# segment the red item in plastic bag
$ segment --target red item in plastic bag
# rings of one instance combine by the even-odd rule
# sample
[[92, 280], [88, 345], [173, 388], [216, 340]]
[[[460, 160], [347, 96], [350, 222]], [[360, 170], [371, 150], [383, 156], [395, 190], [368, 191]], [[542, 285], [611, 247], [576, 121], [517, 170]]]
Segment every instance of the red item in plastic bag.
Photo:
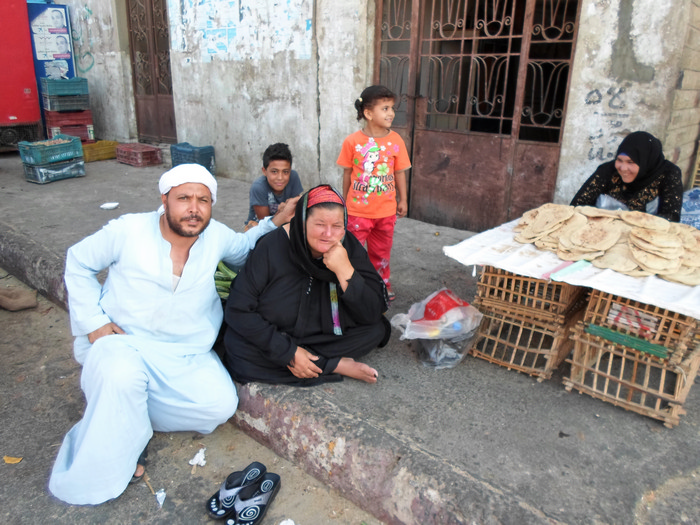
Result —
[[426, 303], [423, 318], [424, 320], [435, 321], [439, 319], [448, 311], [456, 307], [460, 307], [469, 306], [469, 303], [463, 300], [456, 295], [449, 289], [444, 289], [439, 291], [436, 296]]

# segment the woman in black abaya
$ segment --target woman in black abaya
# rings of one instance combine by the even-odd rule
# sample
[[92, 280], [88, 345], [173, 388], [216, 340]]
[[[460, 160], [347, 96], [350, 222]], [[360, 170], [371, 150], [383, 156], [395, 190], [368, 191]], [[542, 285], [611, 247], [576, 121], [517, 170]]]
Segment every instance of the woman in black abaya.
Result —
[[583, 185], [570, 203], [575, 206], [582, 205], [596, 206], [600, 204], [599, 198], [606, 195], [625, 205], [629, 210], [648, 211], [646, 206], [658, 197], [658, 208], [652, 213], [673, 222], [679, 222], [683, 195], [682, 178], [680, 168], [664, 158], [661, 142], [648, 132], [638, 131], [630, 134], [623, 140], [618, 149], [615, 160], [600, 165], [594, 173]]
[[346, 376], [372, 383], [377, 381], [377, 370], [355, 360], [388, 343], [391, 327], [383, 314], [387, 308], [386, 287], [370, 262], [365, 250], [352, 234], [346, 232], [347, 216], [343, 198], [327, 184], [309, 190], [297, 203], [295, 216], [291, 223], [268, 234], [259, 240], [241, 272], [234, 281], [225, 309], [224, 363], [235, 380], [244, 383], [253, 381], [307, 386], [327, 381], [338, 381]]

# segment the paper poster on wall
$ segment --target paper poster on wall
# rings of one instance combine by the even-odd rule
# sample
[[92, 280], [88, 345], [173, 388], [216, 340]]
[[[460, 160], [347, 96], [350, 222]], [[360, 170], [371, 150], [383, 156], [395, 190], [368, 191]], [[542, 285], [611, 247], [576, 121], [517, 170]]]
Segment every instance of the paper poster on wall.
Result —
[[67, 78], [73, 78], [75, 74], [68, 8], [62, 5], [54, 4], [32, 4], [27, 5], [29, 16], [33, 51], [37, 79], [45, 77], [54, 79]]
[[312, 0], [210, 0], [204, 3], [198, 0], [185, 0], [182, 12], [183, 20], [191, 21], [200, 38], [201, 57], [204, 61], [219, 60], [255, 60], [282, 52], [291, 54], [294, 58], [307, 60], [311, 58], [312, 46], [312, 20], [313, 4]]

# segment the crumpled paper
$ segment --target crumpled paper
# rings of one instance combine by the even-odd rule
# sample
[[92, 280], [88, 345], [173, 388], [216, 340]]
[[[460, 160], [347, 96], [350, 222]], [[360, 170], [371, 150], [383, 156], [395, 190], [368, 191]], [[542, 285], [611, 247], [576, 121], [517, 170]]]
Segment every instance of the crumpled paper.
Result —
[[206, 464], [205, 453], [206, 449], [205, 447], [200, 449], [195, 455], [189, 462], [190, 465], [195, 466], [205, 466]]

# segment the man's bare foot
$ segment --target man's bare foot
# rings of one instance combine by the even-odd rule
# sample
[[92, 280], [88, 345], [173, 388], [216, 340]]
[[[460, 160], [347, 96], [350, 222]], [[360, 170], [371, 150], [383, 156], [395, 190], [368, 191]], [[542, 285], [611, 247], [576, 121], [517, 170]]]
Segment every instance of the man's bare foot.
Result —
[[340, 359], [340, 361], [334, 372], [342, 375], [370, 383], [377, 383], [378, 372], [374, 369], [363, 363], [358, 362], [351, 358], [344, 358], [346, 357]]
[[134, 475], [135, 478], [139, 478], [142, 477], [145, 472], [145, 466], [143, 465], [137, 464], [137, 466]]

